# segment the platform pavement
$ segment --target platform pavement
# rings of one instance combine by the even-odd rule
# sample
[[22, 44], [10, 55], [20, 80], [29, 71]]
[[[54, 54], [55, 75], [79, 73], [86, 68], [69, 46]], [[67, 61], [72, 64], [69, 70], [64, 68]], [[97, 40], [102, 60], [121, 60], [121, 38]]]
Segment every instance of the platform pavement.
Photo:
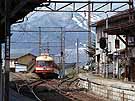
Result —
[[91, 73], [92, 72], [88, 73], [81, 73], [78, 75], [80, 78], [87, 79], [90, 81], [100, 84], [113, 87], [122, 89], [131, 90], [135, 90], [135, 82], [130, 82], [124, 81], [113, 79], [109, 79], [101, 77]]

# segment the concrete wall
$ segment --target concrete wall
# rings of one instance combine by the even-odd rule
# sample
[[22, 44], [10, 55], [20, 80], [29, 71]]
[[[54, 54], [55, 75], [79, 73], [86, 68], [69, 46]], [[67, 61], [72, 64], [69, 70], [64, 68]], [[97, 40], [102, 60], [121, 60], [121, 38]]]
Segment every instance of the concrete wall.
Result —
[[78, 84], [80, 88], [85, 88], [89, 90], [87, 92], [96, 94], [97, 95], [100, 97], [102, 97], [106, 99], [108, 101], [135, 101], [135, 95], [134, 97], [135, 93], [135, 90], [133, 85], [132, 84], [128, 84], [129, 88], [130, 86], [134, 88], [129, 89], [131, 88], [127, 89], [127, 87], [123, 88], [125, 87], [114, 87], [101, 84], [100, 84], [93, 82], [89, 83], [86, 81], [80, 81], [79, 84]]

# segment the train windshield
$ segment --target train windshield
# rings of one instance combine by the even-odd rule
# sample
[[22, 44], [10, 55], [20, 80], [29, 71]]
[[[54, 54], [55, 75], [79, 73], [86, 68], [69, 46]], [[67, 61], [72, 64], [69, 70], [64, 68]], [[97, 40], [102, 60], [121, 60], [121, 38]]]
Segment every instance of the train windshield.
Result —
[[53, 62], [54, 61], [37, 61], [37, 66], [50, 66]]

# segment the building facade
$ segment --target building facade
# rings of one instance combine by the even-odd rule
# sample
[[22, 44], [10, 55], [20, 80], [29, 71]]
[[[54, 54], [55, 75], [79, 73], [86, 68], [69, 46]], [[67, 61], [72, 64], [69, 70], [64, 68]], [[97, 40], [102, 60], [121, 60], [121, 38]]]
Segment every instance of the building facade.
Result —
[[10, 61], [10, 71], [14, 72], [18, 71], [22, 71], [23, 70], [28, 72], [32, 70], [31, 69], [33, 70], [33, 66], [35, 65], [36, 56], [35, 56], [32, 54], [29, 53], [15, 58], [12, 58]]
[[[133, 19], [132, 22], [133, 23], [128, 23], [130, 22], [129, 17], [130, 15], [127, 9], [127, 11], [118, 14], [101, 21], [97, 22], [96, 33], [96, 53], [97, 73], [103, 76], [104, 77], [122, 78], [122, 76], [125, 78], [133, 78], [133, 74], [135, 74], [135, 72], [130, 73], [133, 71], [135, 67], [134, 63], [135, 53], [135, 33], [133, 33], [134, 31], [132, 27], [134, 27], [135, 26], [129, 24], [134, 24], [135, 24]], [[133, 11], [132, 15], [135, 16], [135, 11]], [[105, 39], [105, 41], [100, 40], [102, 39]], [[128, 29], [127, 26], [127, 25], [129, 25]], [[106, 46], [103, 48], [101, 47]], [[132, 64], [132, 66], [129, 65]], [[133, 79], [132, 81], [134, 81]]]

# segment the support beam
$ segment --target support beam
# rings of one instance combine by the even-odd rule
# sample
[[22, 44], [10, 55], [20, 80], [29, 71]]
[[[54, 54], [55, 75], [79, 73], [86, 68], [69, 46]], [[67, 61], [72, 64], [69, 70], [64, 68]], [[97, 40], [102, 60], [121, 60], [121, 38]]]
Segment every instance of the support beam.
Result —
[[22, 0], [24, 1], [20, 1], [20, 2], [12, 11], [10, 15], [10, 17], [12, 17], [16, 15], [16, 13], [20, 11], [30, 0]]
[[134, 13], [133, 15], [134, 7], [133, 0], [129, 0], [129, 22], [132, 23], [133, 23], [134, 19]]
[[4, 16], [4, 0], [1, 0], [0, 3], [0, 16]]
[[10, 64], [9, 65], [10, 57], [10, 29], [9, 14], [10, 2], [7, 0], [5, 0], [5, 20], [4, 18], [5, 22], [4, 20], [5, 24], [5, 64], [4, 68], [3, 72], [4, 70], [3, 75], [3, 87], [4, 91], [3, 92], [4, 94], [2, 98], [2, 101], [9, 101], [9, 78]]
[[[20, 1], [20, 2], [12, 11], [9, 16], [10, 16], [11, 19], [14, 15], [15, 17], [15, 14], [23, 8], [30, 0], [22, 0], [24, 1]], [[2, 19], [1, 22], [1, 24], [4, 23], [4, 19]]]
[[[49, 9], [40, 10], [42, 9], [37, 9], [34, 11], [40, 11], [55, 12], [84, 12], [85, 9], [85, 12], [105, 12], [105, 10], [103, 10], [103, 8], [108, 7], [110, 7], [106, 10], [109, 12], [121, 12], [124, 10], [120, 10], [120, 8], [125, 7], [125, 8], [129, 5], [129, 1], [51, 1], [53, 0], [50, 1], [51, 5], [52, 6], [49, 6], [45, 7], [50, 9], [48, 10]], [[87, 9], [89, 5], [91, 6], [91, 10], [90, 11], [86, 10], [86, 7]], [[72, 9], [68, 10], [67, 9], [65, 10], [66, 7], [70, 7]], [[119, 5], [116, 9], [115, 7], [116, 4], [120, 4]], [[60, 4], [61, 5], [63, 5], [59, 8], [58, 8]], [[41, 7], [46, 5], [42, 4]], [[49, 2], [48, 0], [47, 2]], [[81, 6], [80, 4], [81, 2]]]
[[70, 3], [66, 5], [57, 9], [57, 11], [58, 11], [72, 4], [73, 3]]
[[85, 4], [87, 5], [84, 5], [80, 7], [77, 9], [75, 10], [78, 11], [83, 8], [89, 5], [90, 4]]
[[116, 35], [127, 47], [128, 45], [128, 43], [124, 40], [122, 39], [120, 35]]
[[1, 88], [0, 93], [0, 101], [2, 101], [2, 94], [3, 96], [2, 92], [3, 94], [2, 87], [2, 42], [0, 42], [0, 90]]
[[128, 4], [124, 4], [120, 6], [112, 10], [115, 11], [127, 5]]
[[105, 4], [95, 9], [94, 11], [96, 11], [104, 7], [110, 3], [105, 3]]
[[116, 35], [126, 46], [127, 47], [135, 47], [135, 45], [128, 45], [128, 43], [124, 40], [122, 39], [120, 35]]

